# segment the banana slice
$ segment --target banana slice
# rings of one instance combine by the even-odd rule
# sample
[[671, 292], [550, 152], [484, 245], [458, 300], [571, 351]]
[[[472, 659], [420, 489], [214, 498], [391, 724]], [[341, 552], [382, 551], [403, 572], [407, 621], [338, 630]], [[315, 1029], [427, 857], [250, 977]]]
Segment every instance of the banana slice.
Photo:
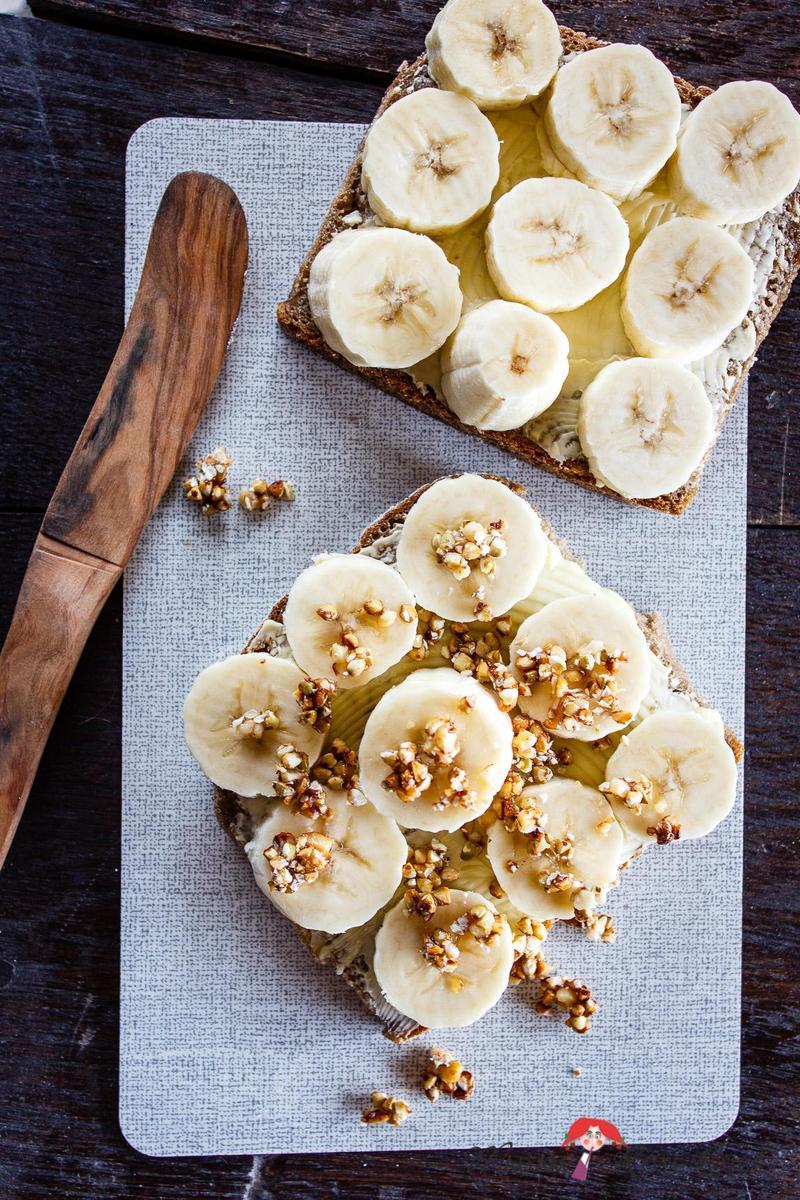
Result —
[[[245, 848], [258, 886], [289, 919], [304, 928], [338, 934], [363, 924], [390, 900], [400, 883], [407, 852], [407, 843], [395, 822], [377, 812], [371, 805], [349, 806], [333, 793], [327, 793], [334, 815], [328, 820], [312, 819], [293, 812], [281, 803], [260, 826]], [[299, 848], [302, 862], [303, 843], [297, 841], [305, 835], [320, 835], [322, 852], [321, 869], [304, 882], [300, 871], [293, 879], [292, 867], [297, 858], [288, 860], [289, 875], [281, 878], [281, 862], [274, 858], [276, 869], [272, 869], [264, 853], [282, 833], [291, 835], [291, 847]]]
[[718, 348], [745, 317], [752, 299], [754, 283], [754, 264], [739, 243], [727, 232], [702, 220], [679, 216], [659, 226], [648, 233], [634, 254], [623, 281], [621, 316], [628, 336], [639, 354], [687, 363], [702, 358]]
[[568, 372], [569, 341], [555, 322], [523, 305], [496, 299], [471, 310], [462, 320], [442, 355], [442, 390], [449, 406], [463, 422], [485, 430], [504, 430], [518, 428], [550, 406], [558, 396]]
[[488, 206], [499, 175], [499, 140], [490, 122], [468, 98], [428, 86], [406, 96], [389, 106], [370, 129], [364, 145], [361, 181], [371, 206], [384, 223], [424, 233], [446, 233], [460, 228]]
[[[477, 1020], [495, 1004], [506, 989], [514, 956], [510, 927], [506, 919], [499, 916], [493, 903], [478, 892], [450, 890], [450, 903], [439, 907], [428, 921], [409, 912], [403, 900], [385, 916], [375, 941], [374, 970], [378, 983], [387, 1000], [399, 1011], [426, 1028], [463, 1027]], [[425, 953], [426, 939], [434, 939], [438, 930], [446, 931], [451, 970], [443, 970], [433, 964]], [[480, 922], [497, 922], [492, 941], [485, 941], [478, 926], [478, 938], [467, 927], [476, 912], [481, 914]]]
[[405, 827], [433, 831], [452, 831], [485, 811], [510, 769], [512, 757], [512, 724], [506, 713], [500, 711], [488, 691], [475, 681], [449, 668], [420, 669], [384, 694], [368, 718], [359, 749], [361, 789], [378, 810]]
[[722, 722], [718, 714], [707, 709], [690, 712], [655, 712], [623, 737], [619, 746], [608, 760], [604, 790], [618, 820], [626, 831], [640, 842], [666, 841], [703, 837], [714, 829], [731, 811], [736, 794], [737, 772], [734, 756], [725, 740]]
[[670, 164], [669, 186], [682, 212], [719, 223], [744, 223], [758, 219], [771, 209], [781, 204], [797, 185], [800, 174], [800, 116], [786, 96], [769, 83], [758, 81], [727, 83], [701, 101], [685, 121], [679, 135], [677, 151]]
[[426, 40], [429, 72], [441, 88], [465, 94], [482, 109], [498, 109], [518, 106], [540, 94], [556, 73], [562, 49], [558, 25], [550, 10], [539, 0], [450, 0], [437, 16]]
[[620, 201], [636, 197], [650, 183], [675, 149], [681, 114], [680, 97], [669, 69], [642, 45], [614, 44], [579, 54], [558, 71], [543, 121], [555, 154], [579, 179]]
[[543, 313], [576, 309], [612, 283], [622, 272], [629, 245], [629, 227], [609, 197], [573, 179], [524, 179], [495, 203], [486, 233], [487, 266], [498, 290], [505, 299], [520, 301]]
[[198, 675], [184, 703], [184, 727], [187, 746], [206, 776], [219, 787], [249, 797], [272, 791], [277, 763], [276, 752], [280, 745], [290, 743], [315, 761], [322, 747], [323, 735], [300, 720], [301, 708], [294, 693], [306, 677], [294, 662], [274, 657], [267, 653], [249, 653], [232, 656], [208, 667]]
[[538, 720], [552, 733], [582, 741], [595, 741], [627, 725], [635, 716], [647, 692], [650, 680], [649, 650], [631, 607], [616, 593], [608, 590], [553, 601], [523, 621], [510, 648], [510, 665], [517, 677], [529, 690], [529, 695], [520, 696], [519, 707], [528, 715]]
[[362, 555], [339, 554], [330, 556], [306, 569], [298, 576], [289, 593], [284, 615], [284, 628], [294, 657], [311, 676], [332, 678], [341, 689], [361, 686], [382, 673], [405, 656], [412, 647], [417, 625], [417, 614], [413, 594], [396, 570], [375, 559]]
[[627, 498], [649, 498], [672, 492], [686, 482], [701, 461], [711, 441], [714, 425], [713, 410], [702, 383], [688, 368], [665, 360], [635, 358], [605, 366], [581, 394], [577, 434], [594, 476]]
[[[609, 885], [616, 877], [623, 858], [623, 831], [615, 818], [610, 805], [599, 791], [573, 780], [557, 778], [545, 784], [527, 787], [522, 795], [541, 811], [540, 824], [532, 835], [509, 831], [499, 819], [490, 828], [487, 846], [488, 857], [498, 881], [514, 907], [537, 920], [570, 919], [574, 914], [573, 896], [581, 885], [589, 890]], [[540, 844], [545, 847], [542, 852], [535, 852]]]
[[457, 268], [450, 264], [441, 248], [428, 237], [398, 229], [372, 227], [359, 230], [346, 230], [336, 235], [315, 257], [309, 272], [308, 297], [312, 315], [327, 344], [356, 366], [399, 368], [412, 366], [437, 350], [454, 330], [461, 315], [462, 299]]
[[467, 621], [501, 615], [530, 594], [544, 566], [550, 543], [530, 505], [500, 482], [467, 473], [456, 478], [439, 480], [425, 491], [406, 516], [397, 547], [397, 568], [424, 608], [450, 620]]

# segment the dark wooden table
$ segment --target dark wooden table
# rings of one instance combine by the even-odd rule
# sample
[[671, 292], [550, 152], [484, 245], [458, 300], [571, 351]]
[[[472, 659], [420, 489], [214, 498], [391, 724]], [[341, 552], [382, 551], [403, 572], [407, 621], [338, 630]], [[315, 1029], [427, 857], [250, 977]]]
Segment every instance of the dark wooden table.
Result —
[[[392, 67], [419, 49], [437, 0], [291, 3], [278, 0], [30, 0], [38, 19], [0, 18], [0, 428], [2, 435], [0, 637], [5, 630], [40, 516], [113, 354], [122, 324], [123, 176], [126, 139], [140, 123], [160, 115], [366, 120]], [[117, 1124], [118, 923], [121, 603], [117, 592], [97, 625], [56, 726], [0, 886], [0, 1194], [3, 1200], [202, 1200], [334, 1200], [414, 1200], [436, 1196], [548, 1200], [568, 1193], [568, 1170], [562, 1151], [480, 1150], [461, 1154], [288, 1156], [267, 1159], [147, 1160], [126, 1146]], [[597, 1194], [618, 1199], [788, 1200], [798, 1194], [797, 1069], [798, 766], [795, 745], [800, 689], [796, 664], [800, 551], [800, 364], [800, 303], [788, 302], [750, 379], [748, 650], [742, 1101], [739, 1120], [725, 1137], [711, 1144], [635, 1148], [622, 1155], [604, 1155], [592, 1170]], [[564, 2], [557, 9], [561, 21], [608, 37], [646, 43], [689, 79], [713, 85], [735, 77], [768, 77], [800, 101], [795, 0], [764, 0], [751, 4], [610, 0], [603, 8]]]

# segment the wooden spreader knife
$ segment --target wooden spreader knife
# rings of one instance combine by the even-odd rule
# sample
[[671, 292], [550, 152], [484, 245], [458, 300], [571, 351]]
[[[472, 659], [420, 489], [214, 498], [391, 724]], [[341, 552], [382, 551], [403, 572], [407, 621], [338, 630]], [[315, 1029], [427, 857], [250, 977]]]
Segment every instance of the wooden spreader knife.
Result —
[[248, 235], [245, 215], [233, 190], [219, 178], [195, 172], [178, 175], [167, 187], [156, 216], [135, 301], [115, 358], [49, 505], [33, 549], [0, 660], [0, 867], [5, 860], [60, 704], [96, 618], [127, 563], [145, 525], [170, 482], [215, 383], [240, 307], [248, 258]]

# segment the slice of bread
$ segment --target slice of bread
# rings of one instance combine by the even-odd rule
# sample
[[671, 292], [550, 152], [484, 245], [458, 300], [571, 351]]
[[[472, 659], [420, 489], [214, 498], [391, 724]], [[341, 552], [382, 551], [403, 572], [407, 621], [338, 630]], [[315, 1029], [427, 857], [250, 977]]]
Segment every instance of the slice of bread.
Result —
[[[620, 494], [599, 484], [583, 458], [559, 462], [521, 431], [487, 432], [463, 424], [431, 388], [417, 385], [409, 375], [399, 370], [355, 367], [326, 344], [312, 318], [308, 302], [307, 287], [310, 265], [322, 247], [347, 226], [343, 219], [354, 211], [366, 211], [366, 200], [360, 188], [360, 152], [349, 170], [296, 277], [289, 298], [277, 306], [278, 323], [300, 342], [346, 369], [366, 377], [378, 387], [418, 409], [462, 431], [485, 439], [527, 462], [584, 487], [624, 500]], [[756, 334], [755, 351], [746, 361], [731, 363], [728, 372], [730, 381], [718, 413], [717, 434], [749, 371], [758, 349], [787, 295], [800, 265], [800, 192], [794, 192], [775, 215], [761, 219], [774, 221], [772, 260], [765, 285], [750, 315]], [[404, 63], [384, 96], [375, 118], [412, 88], [424, 85], [427, 56], [423, 54], [413, 64]], [[685, 511], [696, 494], [703, 463], [680, 489], [657, 498], [625, 501], [678, 515]], [[561, 36], [565, 54], [597, 48], [607, 43], [561, 26]], [[694, 107], [713, 89], [695, 86], [676, 76], [675, 83], [684, 104]]]
[[[353, 956], [348, 952], [346, 935], [333, 935], [310, 931], [295, 925], [297, 933], [313, 955], [321, 961], [330, 962], [358, 994], [365, 1005], [383, 1025], [385, 1035], [398, 1044], [426, 1031], [392, 1008], [381, 994], [371, 968], [368, 955], [360, 953]], [[669, 668], [671, 686], [677, 692], [689, 693], [701, 706], [710, 707], [697, 694], [683, 668], [673, 655], [663, 622], [658, 614], [636, 614], [652, 652]], [[242, 847], [251, 838], [255, 824], [251, 811], [234, 793], [216, 787], [214, 800], [215, 814], [223, 830]], [[358, 543], [350, 552], [357, 553], [389, 534], [402, 522], [418, 498], [431, 485], [425, 485], [390, 509], [363, 532]], [[263, 650], [267, 644], [262, 623], [243, 647], [243, 653]], [[544, 530], [566, 558], [574, 562], [579, 561], [545, 521], [541, 521]], [[743, 746], [733, 731], [726, 728], [726, 739], [738, 763], [743, 758]], [[265, 622], [281, 622], [288, 596], [283, 596], [272, 608]], [[524, 487], [500, 476], [491, 475], [521, 496], [525, 494]]]

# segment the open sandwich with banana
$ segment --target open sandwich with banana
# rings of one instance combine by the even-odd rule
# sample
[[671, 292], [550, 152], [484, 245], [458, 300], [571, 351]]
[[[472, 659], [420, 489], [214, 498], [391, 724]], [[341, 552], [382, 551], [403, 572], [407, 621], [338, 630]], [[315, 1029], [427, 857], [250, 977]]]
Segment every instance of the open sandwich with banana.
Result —
[[800, 117], [786, 96], [767, 82], [731, 82], [713, 91], [681, 81], [643, 45], [607, 44], [560, 26], [542, 0], [448, 0], [427, 36], [427, 54], [400, 69], [278, 317], [286, 331], [419, 409], [480, 436], [551, 472], [618, 498], [676, 513], [692, 502], [700, 472], [760, 343], [788, 292], [800, 260]]
[[398, 1042], [429, 1028], [470, 1025], [500, 1000], [509, 984], [538, 979], [546, 997], [568, 994], [571, 1028], [585, 1033], [593, 1007], [586, 988], [563, 987], [546, 962], [543, 946], [562, 921], [577, 924], [594, 940], [613, 941], [613, 920], [603, 908], [623, 869], [646, 848], [707, 836], [727, 816], [734, 802], [741, 746], [717, 713], [699, 698], [672, 656], [658, 618], [639, 616], [622, 596], [594, 582], [511, 483], [484, 475], [442, 478], [396, 506], [367, 531], [353, 553], [321, 555], [303, 572], [240, 653], [202, 670], [185, 701], [185, 733], [190, 750], [216, 789], [216, 813], [224, 829], [245, 849], [257, 886], [295, 926], [314, 955], [343, 974]]

